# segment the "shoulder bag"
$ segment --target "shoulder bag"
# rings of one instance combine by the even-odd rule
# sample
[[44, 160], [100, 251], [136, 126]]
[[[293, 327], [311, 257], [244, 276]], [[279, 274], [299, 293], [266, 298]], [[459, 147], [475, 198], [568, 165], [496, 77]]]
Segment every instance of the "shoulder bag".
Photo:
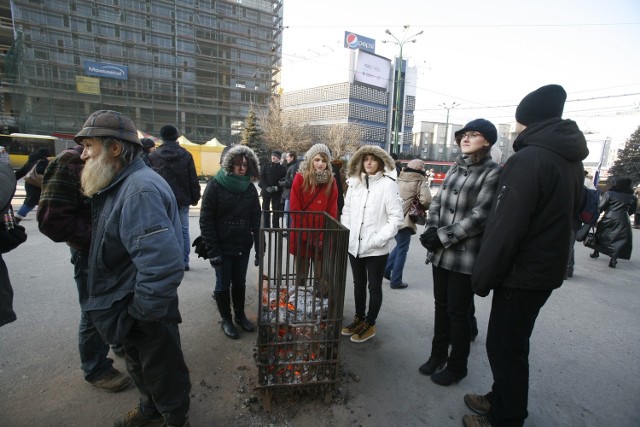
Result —
[[37, 171], [38, 162], [37, 161], [34, 165], [25, 176], [24, 178], [25, 182], [29, 183], [31, 185], [35, 186], [39, 188], [42, 188], [43, 176], [43, 174], [39, 174]]
[[419, 198], [420, 190], [420, 182], [418, 182], [416, 194], [413, 198], [411, 206], [409, 208], [408, 215], [411, 220], [418, 225], [424, 225], [426, 222], [426, 213], [424, 208], [420, 202]]

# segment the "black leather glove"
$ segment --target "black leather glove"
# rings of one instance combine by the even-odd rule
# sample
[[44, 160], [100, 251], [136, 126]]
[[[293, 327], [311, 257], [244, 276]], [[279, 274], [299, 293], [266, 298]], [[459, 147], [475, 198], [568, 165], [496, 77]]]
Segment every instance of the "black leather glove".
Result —
[[223, 262], [223, 260], [222, 256], [215, 256], [209, 260], [212, 267], [216, 268], [221, 266]]
[[260, 261], [258, 257], [255, 257], [254, 261], [254, 265], [257, 266], [259, 266]]
[[431, 227], [425, 231], [420, 237], [420, 241], [423, 247], [424, 247], [430, 251], [434, 251], [439, 248], [444, 246], [440, 240], [437, 234], [437, 227]]

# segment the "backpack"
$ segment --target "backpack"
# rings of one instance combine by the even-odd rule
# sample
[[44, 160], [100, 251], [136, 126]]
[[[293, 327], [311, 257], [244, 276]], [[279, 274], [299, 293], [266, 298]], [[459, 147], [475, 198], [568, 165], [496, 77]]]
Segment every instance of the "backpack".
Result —
[[577, 218], [584, 224], [588, 224], [592, 225], [597, 221], [600, 214], [598, 208], [600, 196], [598, 189], [589, 189], [583, 186], [583, 198], [584, 202], [580, 212]]

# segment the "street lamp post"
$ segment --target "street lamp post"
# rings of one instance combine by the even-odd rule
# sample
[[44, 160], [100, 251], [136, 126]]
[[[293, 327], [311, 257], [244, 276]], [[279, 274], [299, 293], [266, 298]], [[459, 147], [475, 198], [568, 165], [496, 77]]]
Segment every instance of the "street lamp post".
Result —
[[461, 105], [455, 102], [452, 102], [452, 104], [448, 106], [444, 103], [441, 104], [442, 107], [447, 110], [446, 120], [445, 131], [445, 142], [444, 140], [445, 146], [446, 146], [448, 142], [448, 138], [449, 130], [448, 125], [449, 127], [449, 116], [450, 110], [457, 106]]
[[399, 135], [400, 99], [400, 88], [401, 72], [400, 67], [402, 67], [403, 53], [403, 45], [408, 42], [414, 43], [418, 40], [413, 37], [420, 36], [423, 32], [423, 30], [410, 36], [406, 36], [410, 25], [405, 25], [403, 37], [400, 39], [393, 34], [388, 28], [385, 33], [391, 36], [396, 41], [382, 40], [382, 43], [393, 43], [399, 45], [399, 56], [398, 61], [396, 64], [395, 89], [396, 92], [394, 110], [394, 139], [391, 151], [399, 155], [399, 143], [398, 139]]

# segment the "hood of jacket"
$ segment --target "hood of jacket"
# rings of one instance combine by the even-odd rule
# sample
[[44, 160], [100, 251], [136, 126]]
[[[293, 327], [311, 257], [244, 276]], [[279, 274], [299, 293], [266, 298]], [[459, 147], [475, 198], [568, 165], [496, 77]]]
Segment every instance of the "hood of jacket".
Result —
[[580, 130], [575, 122], [571, 120], [565, 120], [557, 118], [553, 118], [535, 123], [527, 127], [516, 139], [513, 144], [513, 148], [516, 152], [528, 146], [538, 146], [547, 149], [556, 153], [560, 156], [571, 162], [581, 161], [587, 157], [589, 153], [584, 135]]
[[381, 159], [384, 164], [385, 174], [395, 179], [397, 175], [396, 171], [395, 162], [389, 153], [377, 146], [371, 145], [366, 145], [359, 148], [350, 160], [348, 167], [348, 176], [353, 177], [359, 177], [364, 173], [363, 160], [366, 155], [373, 155]]
[[184, 148], [180, 146], [177, 141], [173, 141], [163, 140], [163, 142], [153, 153], [154, 156], [158, 156], [167, 161], [171, 161], [176, 160], [180, 158], [184, 155]]
[[260, 175], [260, 169], [259, 160], [254, 151], [250, 148], [244, 145], [237, 144], [233, 146], [227, 151], [222, 160], [221, 167], [229, 174], [233, 174], [233, 160], [236, 156], [241, 155], [245, 156], [252, 164], [256, 172], [256, 176], [251, 176], [251, 181], [255, 181], [259, 179]]

